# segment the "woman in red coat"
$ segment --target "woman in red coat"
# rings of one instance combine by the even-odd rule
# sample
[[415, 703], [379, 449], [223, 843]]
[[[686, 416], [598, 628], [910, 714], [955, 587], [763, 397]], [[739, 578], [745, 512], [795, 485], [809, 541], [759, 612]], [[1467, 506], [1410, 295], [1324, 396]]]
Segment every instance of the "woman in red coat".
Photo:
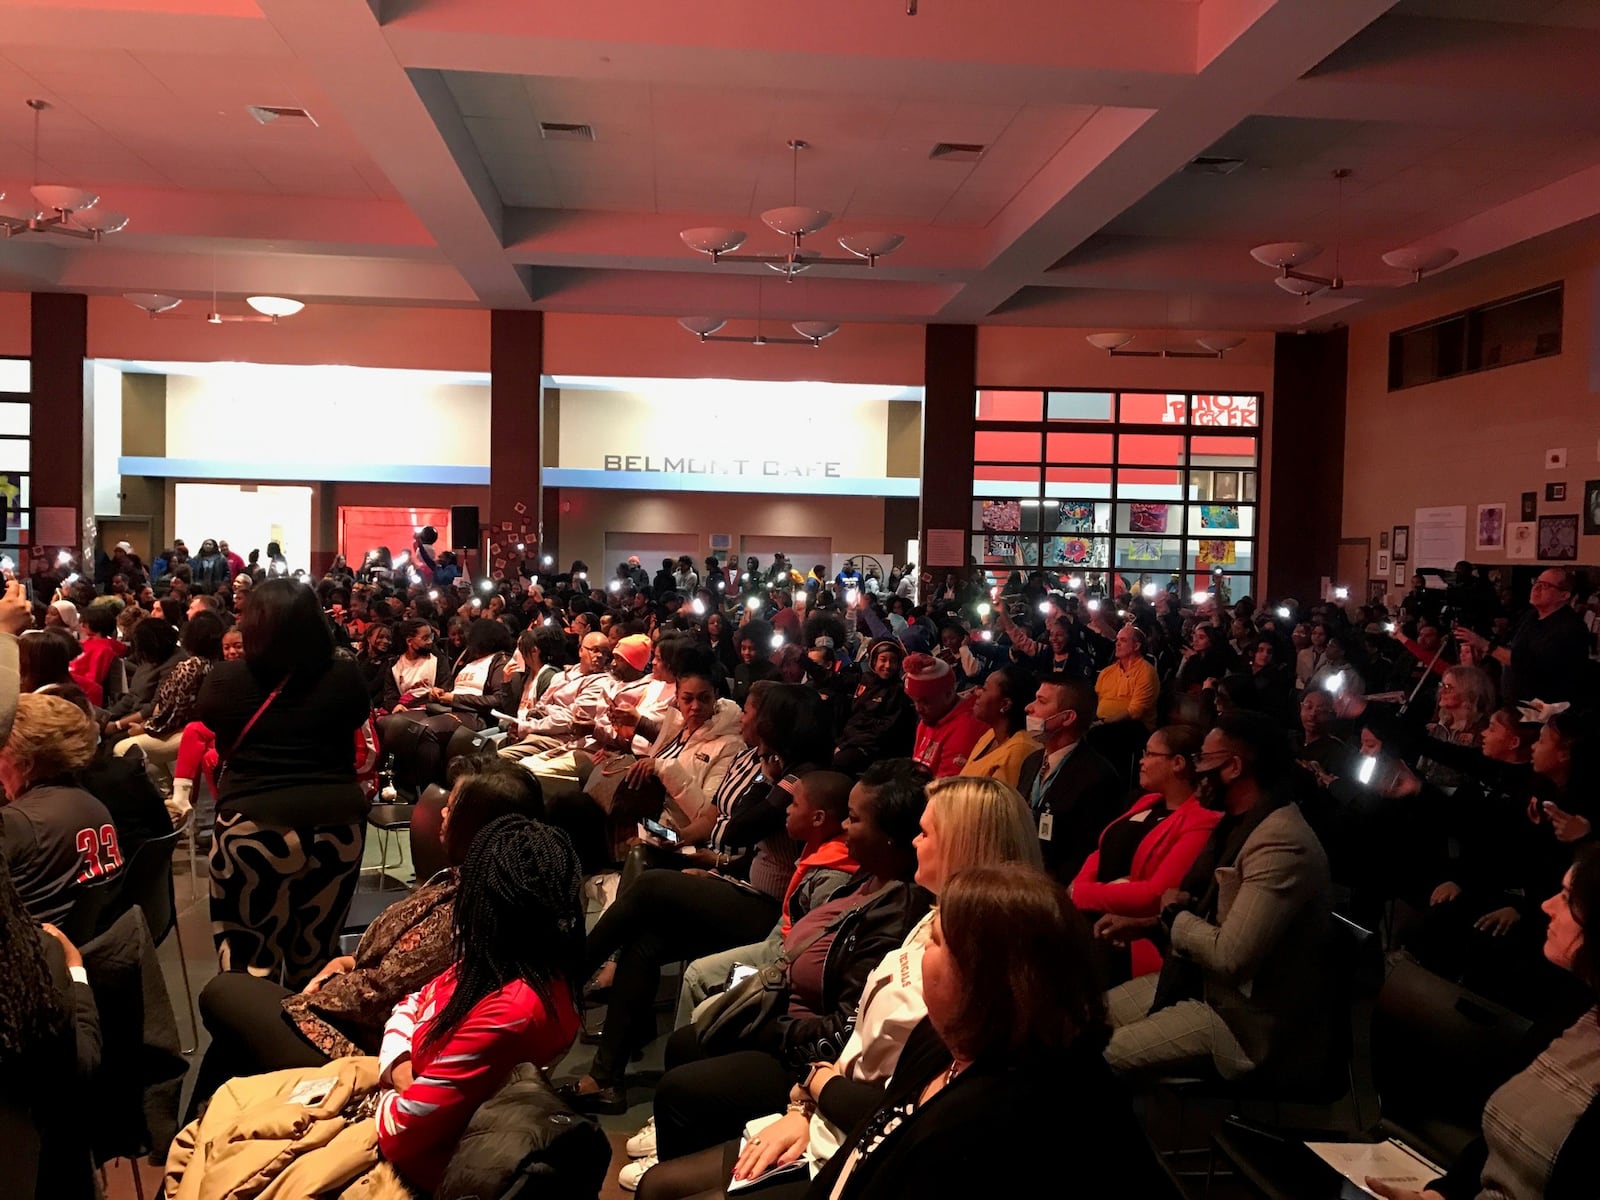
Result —
[[[1163, 892], [1179, 886], [1222, 816], [1201, 806], [1194, 795], [1194, 762], [1204, 734], [1194, 727], [1177, 725], [1156, 730], [1148, 739], [1139, 767], [1139, 786], [1147, 793], [1126, 813], [1102, 831], [1098, 849], [1088, 857], [1068, 891], [1080, 911], [1101, 916], [1095, 924], [1095, 936], [1106, 951], [1107, 986], [1161, 969], [1161, 956], [1152, 942], [1138, 934], [1141, 927], [1155, 924]], [[1117, 953], [1112, 947], [1126, 947], [1126, 953]]]

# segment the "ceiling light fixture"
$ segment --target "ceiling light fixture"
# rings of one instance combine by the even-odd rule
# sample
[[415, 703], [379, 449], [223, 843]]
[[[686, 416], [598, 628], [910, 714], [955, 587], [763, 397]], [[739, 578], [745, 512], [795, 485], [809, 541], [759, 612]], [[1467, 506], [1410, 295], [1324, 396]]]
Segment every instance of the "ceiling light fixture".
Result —
[[786, 143], [792, 155], [791, 173], [792, 177], [791, 204], [768, 209], [761, 214], [762, 221], [771, 229], [789, 239], [790, 247], [785, 254], [736, 254], [748, 237], [745, 231], [729, 227], [696, 227], [680, 231], [680, 239], [691, 249], [710, 256], [713, 262], [739, 262], [764, 264], [789, 279], [812, 266], [851, 267], [875, 267], [879, 258], [896, 250], [905, 242], [902, 234], [875, 231], [838, 237], [838, 243], [851, 257], [830, 257], [802, 250], [802, 239], [823, 231], [833, 220], [832, 212], [798, 204], [798, 164], [800, 152], [811, 147], [803, 139], [791, 139]]
[[[1321, 290], [1340, 291], [1348, 287], [1385, 288], [1404, 286], [1405, 281], [1392, 279], [1346, 280], [1340, 270], [1340, 253], [1342, 238], [1342, 199], [1344, 182], [1353, 172], [1347, 168], [1338, 168], [1331, 173], [1339, 191], [1336, 206], [1336, 231], [1338, 238], [1335, 243], [1333, 269], [1330, 275], [1320, 275], [1302, 271], [1298, 267], [1322, 255], [1323, 247], [1311, 241], [1290, 241], [1261, 244], [1251, 249], [1250, 254], [1258, 262], [1280, 272], [1274, 281], [1283, 291], [1306, 298]], [[1411, 274], [1411, 283], [1420, 282], [1423, 275], [1442, 268], [1457, 257], [1457, 251], [1447, 247], [1403, 247], [1383, 254], [1381, 258], [1386, 265]]]
[[1123, 348], [1136, 339], [1130, 332], [1119, 331], [1088, 334], [1085, 340], [1095, 348], [1106, 351], [1111, 357], [1167, 358], [1190, 359], [1222, 359], [1227, 352], [1243, 344], [1246, 338], [1235, 335], [1207, 335], [1195, 339], [1201, 350], [1180, 350], [1167, 348], [1144, 350], [1131, 350]]
[[800, 337], [769, 337], [759, 332], [751, 335], [725, 335], [718, 333], [726, 324], [725, 319], [709, 317], [685, 317], [679, 319], [680, 326], [696, 336], [701, 343], [713, 342], [736, 343], [760, 346], [769, 345], [807, 345], [820, 348], [821, 342], [838, 331], [839, 325], [833, 322], [813, 321], [797, 321], [791, 326]]
[[[40, 124], [42, 113], [51, 106], [42, 99], [29, 99], [25, 102], [33, 114], [33, 185], [30, 189], [31, 203], [0, 207], [0, 235], [7, 237], [29, 233], [52, 233], [97, 242], [106, 234], [118, 232], [128, 224], [128, 216], [99, 206], [99, 196], [91, 191], [71, 186], [38, 183]], [[0, 202], [6, 198], [0, 191]]]
[[211, 324], [258, 323], [277, 324], [281, 318], [295, 315], [305, 307], [304, 303], [290, 298], [267, 296], [251, 296], [245, 302], [255, 311], [251, 314], [221, 313], [214, 294], [210, 310], [204, 314], [189, 312], [181, 313], [175, 312], [183, 303], [181, 298], [162, 293], [146, 292], [124, 292], [124, 299], [145, 311], [153, 319], [196, 320], [202, 319]]

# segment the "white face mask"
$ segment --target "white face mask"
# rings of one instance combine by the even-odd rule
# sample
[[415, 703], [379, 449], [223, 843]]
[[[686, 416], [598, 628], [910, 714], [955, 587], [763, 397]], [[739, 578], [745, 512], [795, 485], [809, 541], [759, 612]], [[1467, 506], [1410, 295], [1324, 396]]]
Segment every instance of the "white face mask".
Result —
[[1045, 735], [1050, 722], [1062, 715], [1058, 713], [1046, 718], [1033, 715], [1026, 715], [1026, 728], [1030, 735], [1041, 737]]

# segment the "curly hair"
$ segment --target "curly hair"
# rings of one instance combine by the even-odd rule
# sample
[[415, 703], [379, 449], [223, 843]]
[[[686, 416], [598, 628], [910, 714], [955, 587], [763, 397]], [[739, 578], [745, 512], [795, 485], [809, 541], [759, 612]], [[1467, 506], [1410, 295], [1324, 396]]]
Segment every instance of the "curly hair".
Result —
[[58, 1037], [66, 1027], [68, 1012], [52, 981], [37, 925], [31, 920], [13, 883], [8, 865], [0, 858], [0, 959], [6, 966], [0, 974], [0, 1071], [13, 1072], [21, 1062]]
[[20, 776], [30, 785], [87, 765], [94, 755], [97, 739], [96, 728], [83, 711], [67, 700], [50, 694], [30, 693], [20, 695], [11, 735], [0, 750], [0, 756], [14, 766]]
[[581, 990], [584, 937], [581, 864], [566, 834], [541, 822], [514, 813], [490, 821], [474, 836], [462, 866], [452, 917], [457, 984], [447, 1004], [423, 1034], [424, 1045], [442, 1041], [484, 999], [519, 978], [533, 988], [548, 1012], [557, 1008], [555, 983], [566, 980], [570, 1005]]

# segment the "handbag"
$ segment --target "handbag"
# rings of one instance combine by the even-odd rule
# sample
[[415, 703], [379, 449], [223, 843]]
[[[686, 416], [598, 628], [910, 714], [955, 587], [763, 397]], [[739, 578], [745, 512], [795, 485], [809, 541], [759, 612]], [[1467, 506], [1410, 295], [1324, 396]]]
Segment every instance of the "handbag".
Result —
[[751, 1048], [754, 1039], [764, 1027], [786, 1011], [789, 994], [789, 970], [791, 963], [834, 927], [830, 923], [812, 934], [791, 951], [785, 951], [776, 962], [764, 966], [736, 986], [708, 999], [696, 1012], [693, 1025], [696, 1041], [704, 1055], [713, 1056]]
[[226, 766], [257, 722], [283, 691], [292, 676], [287, 676], [272, 690], [244, 726], [225, 755], [219, 755], [213, 775], [213, 786], [219, 786], [222, 782]]

